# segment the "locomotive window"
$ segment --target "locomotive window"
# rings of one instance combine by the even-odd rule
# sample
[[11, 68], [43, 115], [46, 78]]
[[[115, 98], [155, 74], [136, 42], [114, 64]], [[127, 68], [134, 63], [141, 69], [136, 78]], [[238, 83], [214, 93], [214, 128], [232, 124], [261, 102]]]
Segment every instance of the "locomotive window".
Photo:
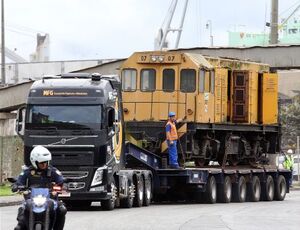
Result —
[[142, 69], [141, 72], [141, 91], [154, 91], [155, 89], [156, 77], [156, 73], [154, 69]]
[[245, 82], [245, 79], [244, 74], [237, 74], [236, 77], [236, 86], [244, 86]]
[[124, 69], [122, 72], [122, 90], [125, 91], [134, 91], [136, 90], [136, 86], [137, 72], [135, 69]]
[[210, 91], [213, 95], [214, 94], [215, 82], [215, 72], [214, 71], [210, 71]]
[[205, 84], [205, 70], [201, 69], [199, 72], [199, 92], [202, 93], [204, 92]]
[[204, 92], [208, 92], [206, 93], [210, 92], [210, 71], [206, 71], [205, 73], [204, 88]]
[[164, 69], [163, 72], [163, 91], [168, 92], [173, 92], [175, 88], [175, 70], [173, 69]]
[[196, 89], [196, 71], [193, 69], [182, 69], [180, 75], [180, 88], [181, 92], [194, 92]]

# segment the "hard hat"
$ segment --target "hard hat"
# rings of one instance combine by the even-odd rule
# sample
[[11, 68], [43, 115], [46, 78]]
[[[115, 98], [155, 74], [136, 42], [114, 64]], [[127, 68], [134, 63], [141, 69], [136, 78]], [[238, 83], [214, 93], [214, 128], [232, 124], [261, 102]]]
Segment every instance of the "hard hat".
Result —
[[38, 168], [37, 163], [46, 162], [50, 163], [48, 162], [51, 161], [52, 157], [50, 151], [46, 148], [42, 146], [39, 145], [39, 146], [34, 147], [30, 154], [30, 160], [33, 167], [37, 169]]
[[176, 115], [175, 112], [169, 112], [169, 117], [172, 117]]
[[292, 149], [288, 149], [287, 152], [289, 154], [293, 154], [293, 150]]

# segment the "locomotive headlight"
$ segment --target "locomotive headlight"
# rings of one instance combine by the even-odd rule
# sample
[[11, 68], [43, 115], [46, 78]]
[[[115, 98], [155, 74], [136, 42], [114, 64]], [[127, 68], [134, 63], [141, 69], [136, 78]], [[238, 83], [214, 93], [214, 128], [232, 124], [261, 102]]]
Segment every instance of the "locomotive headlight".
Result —
[[156, 62], [157, 60], [157, 56], [151, 56], [151, 60], [152, 62]]
[[105, 167], [100, 167], [102, 168], [98, 168], [95, 172], [92, 183], [91, 182], [91, 186], [94, 186], [102, 184], [103, 176], [103, 170], [107, 168]]
[[39, 195], [33, 198], [33, 202], [36, 206], [40, 207], [44, 205], [46, 202], [46, 197], [42, 196], [43, 195]]
[[164, 56], [158, 56], [158, 60], [159, 62], [163, 62], [164, 60]]

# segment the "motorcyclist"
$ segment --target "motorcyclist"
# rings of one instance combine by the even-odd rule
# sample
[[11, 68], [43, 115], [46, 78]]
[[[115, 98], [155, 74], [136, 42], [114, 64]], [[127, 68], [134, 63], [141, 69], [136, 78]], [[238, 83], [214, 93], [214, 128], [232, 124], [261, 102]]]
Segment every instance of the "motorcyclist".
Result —
[[[12, 189], [13, 192], [17, 192], [21, 186], [30, 187], [39, 187], [50, 188], [53, 183], [59, 185], [63, 185], [63, 179], [62, 175], [60, 171], [54, 167], [49, 164], [52, 158], [50, 151], [46, 148], [42, 146], [37, 146], [33, 148], [30, 154], [30, 159], [31, 165], [23, 170], [19, 176], [16, 183], [13, 184]], [[58, 207], [56, 210], [56, 220], [53, 229], [56, 230], [62, 230], [64, 226], [65, 221], [65, 217], [67, 210], [62, 202], [58, 202]], [[25, 205], [23, 205], [19, 208], [17, 217], [18, 223], [14, 230], [21, 230], [26, 229]]]

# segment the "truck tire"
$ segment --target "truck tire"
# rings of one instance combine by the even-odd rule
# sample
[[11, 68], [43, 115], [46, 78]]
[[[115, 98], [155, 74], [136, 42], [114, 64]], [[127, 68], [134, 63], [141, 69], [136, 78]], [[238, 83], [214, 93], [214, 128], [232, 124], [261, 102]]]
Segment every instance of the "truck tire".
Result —
[[286, 195], [287, 189], [286, 184], [286, 180], [284, 176], [280, 175], [277, 179], [275, 185], [275, 200], [282, 201], [284, 200]]
[[227, 203], [231, 202], [232, 194], [232, 185], [231, 180], [229, 176], [225, 176], [224, 181], [224, 183], [220, 184], [218, 184], [217, 192], [218, 192], [217, 196], [218, 200], [218, 202]]
[[106, 200], [102, 200], [101, 203], [101, 208], [106, 211], [110, 211], [114, 209], [116, 205], [117, 193], [117, 187], [115, 186], [115, 182], [113, 178], [113, 181], [112, 181], [110, 186], [111, 198]]
[[275, 191], [275, 187], [273, 177], [270, 175], [268, 175], [266, 181], [266, 182], [261, 184], [262, 190], [262, 200], [265, 201], [272, 201], [274, 199]]
[[244, 176], [240, 176], [238, 180], [238, 183], [235, 183], [233, 186], [233, 201], [236, 202], [245, 202], [246, 198], [247, 189], [246, 185], [246, 181]]
[[254, 202], [258, 202], [260, 200], [261, 194], [261, 187], [260, 180], [258, 176], [253, 176], [251, 181], [247, 186], [247, 193], [249, 201]]
[[133, 183], [129, 182], [128, 185], [128, 196], [125, 198], [120, 200], [121, 207], [126, 208], [132, 208], [134, 201], [135, 191], [135, 187]]
[[149, 206], [151, 202], [152, 196], [152, 181], [150, 176], [147, 176], [149, 177], [145, 179], [144, 183], [145, 185], [144, 190], [144, 194], [143, 205], [145, 206]]
[[217, 186], [216, 181], [214, 176], [209, 176], [207, 181], [205, 195], [204, 193], [205, 197], [205, 200], [206, 202], [211, 204], [216, 203], [217, 197]]
[[134, 204], [135, 207], [141, 207], [143, 205], [144, 191], [144, 181], [143, 176], [140, 176], [140, 177], [136, 179], [135, 184], [135, 189], [136, 187], [135, 191]]

